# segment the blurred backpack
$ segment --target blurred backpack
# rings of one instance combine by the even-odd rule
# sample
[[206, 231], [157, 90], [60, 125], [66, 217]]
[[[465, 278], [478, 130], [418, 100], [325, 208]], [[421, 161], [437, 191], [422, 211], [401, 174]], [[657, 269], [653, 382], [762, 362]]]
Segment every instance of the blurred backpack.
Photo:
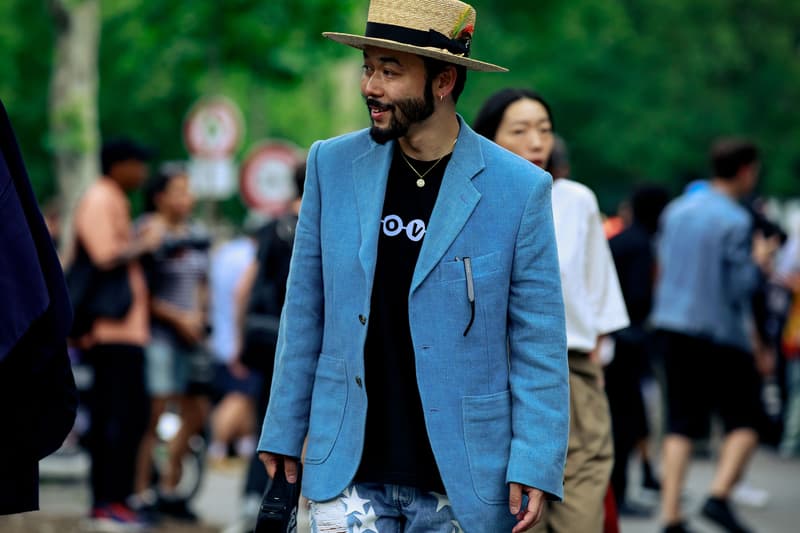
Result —
[[73, 309], [73, 323], [69, 338], [78, 339], [90, 331], [94, 322], [98, 318], [122, 319], [130, 309], [133, 299], [129, 282], [128, 265], [121, 265], [108, 270], [101, 270], [93, 264], [80, 240], [78, 240], [76, 257], [65, 273], [65, 279]]

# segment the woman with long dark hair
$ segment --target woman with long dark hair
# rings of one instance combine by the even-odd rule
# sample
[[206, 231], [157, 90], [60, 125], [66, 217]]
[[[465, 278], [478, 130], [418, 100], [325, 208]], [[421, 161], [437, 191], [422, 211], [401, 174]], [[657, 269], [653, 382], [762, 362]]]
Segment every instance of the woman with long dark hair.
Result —
[[551, 108], [539, 94], [525, 89], [505, 89], [490, 97], [480, 111], [474, 125], [476, 131], [536, 165], [550, 170], [555, 179], [553, 186], [553, 210], [565, 307], [570, 376], [570, 434], [566, 467], [563, 504], [548, 504], [544, 517], [533, 531], [599, 533], [603, 530], [604, 502], [613, 463], [613, 451], [608, 403], [603, 388], [598, 346], [601, 337], [628, 325], [628, 319], [614, 265], [603, 230], [597, 201], [592, 191], [583, 185], [568, 179], [569, 169], [565, 146], [555, 138]]

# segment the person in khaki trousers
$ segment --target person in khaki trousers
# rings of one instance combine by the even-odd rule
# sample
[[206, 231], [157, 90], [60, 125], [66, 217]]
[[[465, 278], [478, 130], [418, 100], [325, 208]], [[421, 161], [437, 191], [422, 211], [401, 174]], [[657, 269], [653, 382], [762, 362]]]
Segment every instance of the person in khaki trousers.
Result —
[[628, 317], [612, 257], [604, 234], [597, 201], [592, 191], [583, 185], [568, 179], [569, 167], [563, 142], [555, 138], [550, 108], [541, 96], [531, 91], [519, 89], [505, 89], [490, 97], [480, 111], [474, 125], [475, 131], [533, 163], [550, 171], [553, 176], [552, 202], [565, 308], [569, 355], [570, 431], [565, 472], [563, 502], [547, 501], [544, 515], [533, 531], [600, 533], [603, 527], [604, 509], [603, 505], [613, 465], [613, 448], [609, 408], [602, 381], [602, 373], [598, 347], [603, 336], [628, 326]]

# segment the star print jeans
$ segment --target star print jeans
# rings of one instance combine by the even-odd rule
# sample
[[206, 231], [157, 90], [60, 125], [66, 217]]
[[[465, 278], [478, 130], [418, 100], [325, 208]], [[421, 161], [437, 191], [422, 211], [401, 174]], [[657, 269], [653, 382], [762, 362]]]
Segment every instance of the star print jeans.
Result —
[[427, 492], [411, 487], [370, 483], [358, 483], [349, 487], [337, 498], [323, 502], [311, 502], [311, 533], [463, 533], [454, 515], [449, 500], [446, 496], [432, 492]]

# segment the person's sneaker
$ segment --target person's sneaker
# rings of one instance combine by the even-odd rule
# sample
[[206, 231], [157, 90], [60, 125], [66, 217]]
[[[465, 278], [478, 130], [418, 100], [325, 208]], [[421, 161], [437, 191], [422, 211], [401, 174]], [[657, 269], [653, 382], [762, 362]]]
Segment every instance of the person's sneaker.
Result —
[[146, 526], [157, 526], [161, 521], [161, 517], [157, 507], [158, 499], [158, 494], [153, 490], [149, 489], [141, 494], [134, 495], [128, 498], [127, 503], [128, 507], [135, 512]]
[[115, 503], [96, 507], [91, 510], [90, 517], [90, 527], [92, 531], [100, 531], [108, 533], [127, 533], [140, 532], [145, 530], [145, 525], [138, 514], [125, 505], [120, 503]]
[[177, 520], [188, 522], [198, 522], [198, 516], [188, 507], [188, 503], [186, 499], [165, 497], [161, 496], [159, 499], [157, 507], [160, 514]]
[[706, 501], [701, 510], [701, 515], [721, 527], [726, 531], [730, 533], [751, 533], [751, 530], [742, 525], [735, 516], [729, 506], [726, 500], [713, 497], [709, 497]]
[[137, 514], [140, 520], [145, 526], [152, 527], [158, 526], [162, 520], [158, 507], [155, 503], [139, 503], [135, 505], [131, 505], [131, 509]]
[[685, 522], [680, 522], [672, 524], [664, 526], [663, 533], [692, 533], [692, 531], [686, 527]]

